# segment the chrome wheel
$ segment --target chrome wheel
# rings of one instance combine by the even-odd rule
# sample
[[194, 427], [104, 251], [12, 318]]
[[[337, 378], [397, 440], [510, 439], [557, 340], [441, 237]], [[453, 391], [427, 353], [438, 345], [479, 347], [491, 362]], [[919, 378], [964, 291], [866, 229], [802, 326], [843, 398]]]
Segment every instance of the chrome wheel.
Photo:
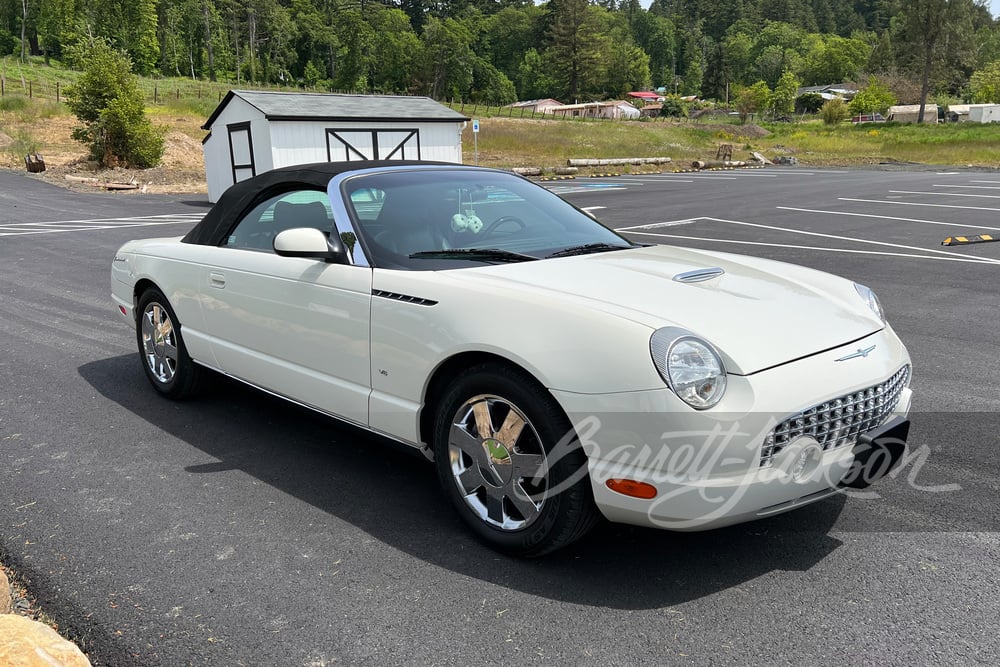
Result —
[[177, 371], [179, 355], [174, 325], [166, 309], [158, 303], [154, 301], [147, 304], [141, 315], [141, 342], [143, 355], [149, 371], [154, 378], [161, 383], [166, 384], [172, 381]]
[[505, 531], [524, 529], [537, 519], [544, 505], [548, 482], [548, 472], [545, 454], [539, 437], [533, 425], [513, 403], [495, 395], [477, 395], [464, 402], [452, 418], [448, 438], [448, 454], [451, 473], [465, 504], [485, 523]]

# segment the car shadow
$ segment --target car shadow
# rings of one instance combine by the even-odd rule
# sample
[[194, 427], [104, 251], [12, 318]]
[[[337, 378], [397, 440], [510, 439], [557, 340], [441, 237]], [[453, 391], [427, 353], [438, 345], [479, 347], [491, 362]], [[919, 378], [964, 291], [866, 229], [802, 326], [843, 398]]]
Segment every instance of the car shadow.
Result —
[[828, 534], [844, 506], [844, 497], [835, 496], [792, 513], [747, 524], [701, 533], [677, 533], [604, 523], [578, 543], [541, 559], [524, 560], [502, 556], [479, 543], [466, 529], [439, 488], [433, 467], [416, 450], [337, 422], [220, 376], [213, 376], [203, 395], [180, 404], [162, 398], [149, 386], [133, 354], [92, 362], [79, 368], [80, 375], [102, 395], [152, 425], [219, 460], [215, 463], [184, 467], [189, 474], [207, 475], [236, 469], [355, 526], [388, 545], [451, 571], [544, 598], [585, 605], [624, 609], [646, 609], [667, 607], [741, 585], [772, 571], [808, 571], [842, 544]]

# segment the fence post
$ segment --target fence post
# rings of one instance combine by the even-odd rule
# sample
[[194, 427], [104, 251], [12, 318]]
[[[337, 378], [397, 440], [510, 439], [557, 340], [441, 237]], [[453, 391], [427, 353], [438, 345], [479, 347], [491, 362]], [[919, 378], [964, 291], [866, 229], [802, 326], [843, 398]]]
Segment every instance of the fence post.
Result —
[[0, 78], [0, 96], [4, 96], [5, 94], [5, 78]]
[[154, 84], [154, 104], [158, 103], [158, 84]]
[[34, 97], [33, 96], [33, 82], [29, 80], [28, 84], [29, 90], [29, 99]]
[[56, 98], [57, 104], [60, 100], [60, 84], [57, 80], [56, 85]]

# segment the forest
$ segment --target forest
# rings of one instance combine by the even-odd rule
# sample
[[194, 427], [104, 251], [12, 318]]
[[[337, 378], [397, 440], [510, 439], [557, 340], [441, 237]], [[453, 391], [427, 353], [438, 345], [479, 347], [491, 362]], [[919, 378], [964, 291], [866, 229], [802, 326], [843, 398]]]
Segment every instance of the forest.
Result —
[[867, 81], [874, 75], [902, 102], [919, 102], [921, 96], [955, 101], [1000, 101], [1000, 27], [982, 0], [652, 0], [550, 0], [541, 4], [527, 0], [387, 1], [365, 0], [0, 0], [0, 55], [17, 58], [44, 57], [45, 61], [80, 68], [96, 39], [128, 53], [135, 74], [227, 82], [235, 86], [277, 85], [317, 90], [427, 95], [440, 100], [461, 100], [495, 105], [550, 96], [564, 102], [618, 98], [628, 91], [654, 89], [728, 102], [738, 92], [761, 82], [774, 89], [784, 79], [804, 86]]

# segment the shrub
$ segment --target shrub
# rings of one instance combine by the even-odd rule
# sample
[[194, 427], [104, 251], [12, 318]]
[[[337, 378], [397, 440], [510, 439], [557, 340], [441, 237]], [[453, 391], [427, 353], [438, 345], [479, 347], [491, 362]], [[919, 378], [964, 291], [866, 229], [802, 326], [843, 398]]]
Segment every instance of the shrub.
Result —
[[6, 95], [8, 96], [0, 97], [0, 111], [23, 111], [28, 105], [28, 99], [22, 96]]
[[828, 125], [836, 125], [850, 117], [850, 112], [843, 100], [839, 99], [828, 100], [823, 106], [820, 111], [823, 122]]
[[670, 96], [665, 98], [660, 109], [660, 117], [684, 118], [688, 116], [688, 109], [684, 102], [677, 97]]
[[138, 85], [138, 81], [131, 71], [131, 62], [125, 54], [114, 50], [105, 41], [94, 41], [82, 60], [84, 71], [78, 82], [66, 90], [66, 104], [84, 125], [73, 130], [73, 139], [88, 145], [91, 158], [108, 167], [122, 166], [146, 168], [158, 164], [163, 154], [163, 131], [152, 126], [145, 113], [144, 96]]

